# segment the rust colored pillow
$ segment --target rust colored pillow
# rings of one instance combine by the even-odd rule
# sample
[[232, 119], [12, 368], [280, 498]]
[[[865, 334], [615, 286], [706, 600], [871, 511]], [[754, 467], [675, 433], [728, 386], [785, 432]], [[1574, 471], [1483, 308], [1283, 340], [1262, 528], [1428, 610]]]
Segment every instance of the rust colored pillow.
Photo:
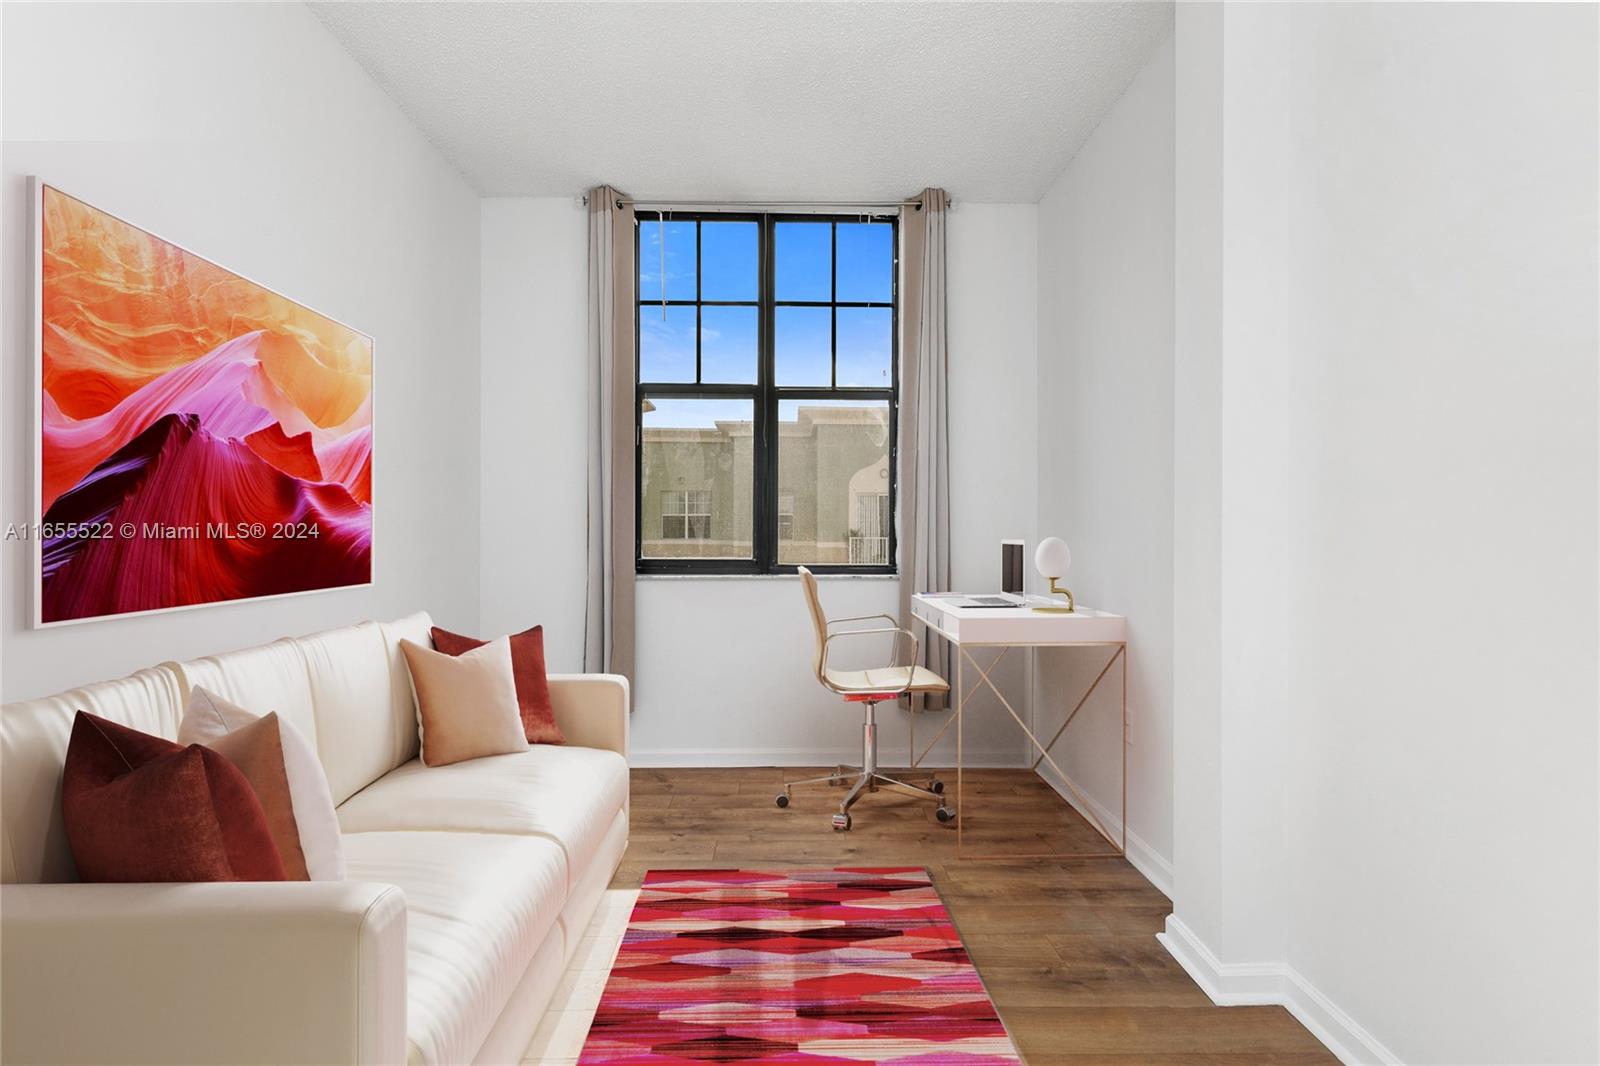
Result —
[[75, 718], [65, 760], [62, 795], [65, 832], [83, 882], [282, 881], [287, 876], [261, 804], [245, 775], [224, 756], [201, 745], [183, 746], [80, 711]]
[[288, 880], [310, 880], [293, 807], [291, 788], [286, 770], [280, 722], [276, 714], [272, 713], [208, 741], [203, 745], [223, 755], [243, 773], [260, 803]]
[[260, 717], [198, 686], [193, 687], [176, 737], [178, 744], [200, 743], [227, 756], [242, 771], [260, 798], [289, 880], [345, 880], [346, 870], [341, 831], [325, 773], [310, 742], [290, 723], [274, 713]]
[[[535, 627], [509, 637], [517, 703], [528, 743], [565, 744], [565, 736], [555, 721], [546, 670], [542, 626]], [[488, 642], [453, 633], [436, 626], [430, 629], [435, 650], [455, 657], [482, 646]]]

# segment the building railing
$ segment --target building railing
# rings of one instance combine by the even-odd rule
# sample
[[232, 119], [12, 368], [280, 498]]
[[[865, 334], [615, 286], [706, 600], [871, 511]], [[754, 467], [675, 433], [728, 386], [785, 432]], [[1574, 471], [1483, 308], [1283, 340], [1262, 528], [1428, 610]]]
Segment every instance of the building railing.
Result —
[[872, 537], [852, 536], [849, 540], [849, 562], [853, 565], [888, 565], [889, 540], [887, 537]]

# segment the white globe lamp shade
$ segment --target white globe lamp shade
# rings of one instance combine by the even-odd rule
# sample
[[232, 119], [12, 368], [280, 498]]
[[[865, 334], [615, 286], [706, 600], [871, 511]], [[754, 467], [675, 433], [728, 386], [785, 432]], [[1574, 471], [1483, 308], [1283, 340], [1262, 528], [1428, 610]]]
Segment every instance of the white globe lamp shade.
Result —
[[1035, 565], [1040, 575], [1049, 578], [1062, 578], [1067, 572], [1071, 563], [1071, 552], [1069, 547], [1061, 538], [1049, 537], [1042, 540], [1037, 547], [1035, 555]]

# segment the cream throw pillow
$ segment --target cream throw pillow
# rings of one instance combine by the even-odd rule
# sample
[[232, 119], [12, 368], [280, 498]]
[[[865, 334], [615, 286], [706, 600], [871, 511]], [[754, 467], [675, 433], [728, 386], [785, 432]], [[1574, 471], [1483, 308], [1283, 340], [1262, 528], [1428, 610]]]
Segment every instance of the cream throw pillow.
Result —
[[[291, 724], [275, 714], [260, 717], [201, 688], [192, 688], [176, 740], [182, 745], [201, 744], [229, 758], [244, 771], [269, 814], [269, 821], [290, 879], [343, 880], [347, 877], [341, 834], [325, 772], [308, 740]], [[283, 810], [280, 781], [287, 781], [287, 811]], [[282, 769], [278, 772], [272, 764], [280, 746]], [[275, 744], [265, 737], [269, 731], [276, 732]]]
[[529, 748], [520, 714], [515, 687], [509, 638], [503, 637], [458, 656], [441, 653], [407, 640], [401, 641], [416, 697], [421, 737], [421, 760], [426, 767], [437, 767], [484, 756], [524, 751]]

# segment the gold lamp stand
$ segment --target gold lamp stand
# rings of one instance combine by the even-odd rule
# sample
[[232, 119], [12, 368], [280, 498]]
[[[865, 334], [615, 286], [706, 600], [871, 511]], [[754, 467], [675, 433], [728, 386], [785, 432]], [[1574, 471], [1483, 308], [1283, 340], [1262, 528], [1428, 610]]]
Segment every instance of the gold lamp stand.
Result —
[[1075, 604], [1072, 592], [1068, 589], [1057, 586], [1058, 578], [1051, 576], [1049, 593], [1066, 596], [1066, 606], [1034, 606], [1033, 611], [1041, 613], [1057, 613], [1066, 614], [1075, 613]]

